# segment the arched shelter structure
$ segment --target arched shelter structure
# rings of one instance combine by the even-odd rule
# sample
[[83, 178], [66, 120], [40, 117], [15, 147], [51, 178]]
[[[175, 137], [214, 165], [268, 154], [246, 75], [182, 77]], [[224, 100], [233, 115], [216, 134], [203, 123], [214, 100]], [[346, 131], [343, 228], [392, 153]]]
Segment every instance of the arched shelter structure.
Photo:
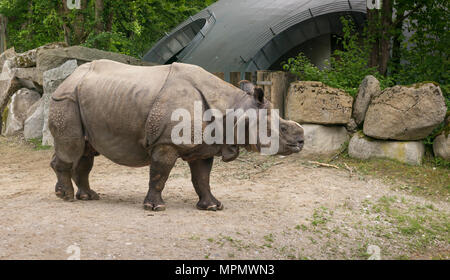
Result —
[[325, 57], [331, 53], [332, 48], [331, 35], [340, 34], [342, 29], [340, 17], [344, 15], [350, 15], [359, 27], [365, 23], [366, 0], [219, 0], [208, 8], [193, 16], [178, 26], [153, 46], [151, 50], [144, 56], [144, 60], [164, 64], [170, 63], [175, 61], [199, 65], [211, 72], [254, 71], [275, 68], [282, 58], [306, 47], [310, 50], [311, 56]]

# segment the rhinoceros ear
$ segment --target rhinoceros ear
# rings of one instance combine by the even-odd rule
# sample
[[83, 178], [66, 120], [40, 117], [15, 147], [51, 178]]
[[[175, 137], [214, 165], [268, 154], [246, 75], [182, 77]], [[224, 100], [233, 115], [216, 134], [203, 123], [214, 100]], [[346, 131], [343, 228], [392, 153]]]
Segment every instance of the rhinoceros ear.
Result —
[[264, 92], [261, 88], [257, 87], [258, 88], [254, 88], [254, 90], [253, 94], [256, 100], [260, 103], [264, 103]]
[[243, 80], [239, 82], [240, 89], [246, 92], [251, 95], [252, 94], [253, 94], [255, 86], [254, 87], [253, 83], [247, 80]]

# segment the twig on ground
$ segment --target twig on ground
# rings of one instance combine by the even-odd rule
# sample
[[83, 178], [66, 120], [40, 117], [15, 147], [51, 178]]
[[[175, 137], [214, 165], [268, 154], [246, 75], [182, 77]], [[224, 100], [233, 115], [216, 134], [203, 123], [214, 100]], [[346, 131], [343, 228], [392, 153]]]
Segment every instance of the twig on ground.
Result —
[[322, 163], [315, 161], [308, 161], [308, 163], [313, 164], [324, 167], [339, 169], [341, 169], [338, 166], [324, 163]]
[[353, 175], [353, 169], [346, 164], [348, 163], [344, 163], [345, 168], [350, 172], [350, 177], [354, 176]]

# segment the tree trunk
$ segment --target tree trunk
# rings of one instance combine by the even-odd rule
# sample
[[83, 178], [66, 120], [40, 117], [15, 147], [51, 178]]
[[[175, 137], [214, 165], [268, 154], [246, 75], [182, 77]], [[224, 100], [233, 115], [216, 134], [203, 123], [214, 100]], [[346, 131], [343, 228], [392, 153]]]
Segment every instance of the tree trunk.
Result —
[[391, 65], [392, 63], [392, 70], [391, 75], [395, 76], [395, 74], [398, 74], [400, 66], [401, 60], [401, 37], [398, 33], [393, 39], [392, 54]]
[[85, 11], [87, 8], [87, 0], [81, 0], [81, 9], [76, 11], [78, 12], [77, 13], [75, 17], [75, 21], [73, 23], [73, 36], [74, 34], [73, 43], [75, 45], [77, 45], [83, 42], [84, 38], [86, 37], [85, 24], [86, 19], [85, 16]]
[[[3, 15], [0, 14], [0, 53], [3, 53], [7, 48], [6, 34], [7, 24], [7, 18]], [[1, 121], [0, 124], [1, 126]], [[1, 133], [1, 129], [0, 131]]]
[[384, 0], [382, 10], [382, 29], [380, 41], [380, 50], [379, 67], [378, 69], [380, 74], [386, 76], [387, 72], [387, 68], [390, 56], [390, 46], [392, 27], [392, 16], [393, 4], [392, 0]]
[[70, 46], [71, 44], [71, 33], [72, 31], [68, 23], [68, 20], [67, 15], [70, 11], [67, 6], [67, 0], [63, 0], [60, 6], [59, 7], [59, 13], [62, 19], [62, 25], [64, 33], [64, 39], [66, 44]]
[[368, 36], [372, 46], [371, 49], [369, 59], [369, 67], [374, 67], [378, 68], [379, 64], [380, 41], [379, 38], [379, 11], [375, 9], [371, 10], [367, 10], [368, 26]]
[[104, 6], [103, 0], [96, 0], [95, 3], [95, 23], [96, 21], [95, 29], [95, 33], [97, 34], [103, 32], [104, 30], [103, 16]]

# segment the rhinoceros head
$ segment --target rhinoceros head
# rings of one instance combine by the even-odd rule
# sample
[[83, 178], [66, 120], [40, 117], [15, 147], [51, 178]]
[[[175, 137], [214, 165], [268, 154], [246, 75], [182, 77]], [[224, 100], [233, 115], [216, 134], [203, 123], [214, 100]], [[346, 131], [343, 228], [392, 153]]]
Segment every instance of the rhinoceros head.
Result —
[[[265, 109], [267, 112], [267, 118], [264, 120], [259, 117], [259, 121], [267, 121], [268, 135], [274, 139], [278, 140], [278, 144], [274, 146], [278, 149], [270, 153], [272, 154], [287, 155], [300, 152], [304, 144], [304, 131], [302, 126], [296, 122], [289, 120], [285, 120], [278, 116], [278, 112], [270, 109], [273, 109], [271, 102], [264, 98], [264, 93], [262, 89], [254, 86], [250, 81], [240, 81], [240, 88], [248, 94], [253, 97], [251, 102], [254, 103], [248, 107], [258, 108], [258, 110]], [[248, 149], [255, 151], [262, 152], [264, 148], [273, 145], [273, 143], [268, 144], [264, 144], [262, 140], [258, 138], [257, 144], [248, 146]], [[278, 121], [278, 126], [271, 125], [273, 120]], [[261, 135], [258, 132], [258, 137]]]

